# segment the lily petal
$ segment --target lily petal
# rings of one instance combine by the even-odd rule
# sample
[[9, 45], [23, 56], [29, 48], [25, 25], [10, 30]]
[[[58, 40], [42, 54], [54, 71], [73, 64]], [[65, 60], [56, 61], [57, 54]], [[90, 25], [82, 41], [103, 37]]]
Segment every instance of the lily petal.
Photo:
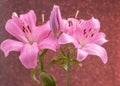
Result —
[[23, 31], [21, 29], [22, 25], [21, 24], [21, 20], [20, 22], [19, 18], [15, 17], [12, 18], [14, 19], [9, 19], [6, 24], [5, 27], [8, 33], [9, 33], [15, 37], [19, 40], [23, 42], [27, 42], [27, 40], [24, 35]]
[[9, 39], [6, 40], [2, 42], [0, 47], [3, 52], [4, 52], [6, 58], [9, 54], [9, 52], [14, 51], [20, 51], [22, 49], [23, 45], [23, 43], [21, 42]]
[[68, 18], [67, 23], [68, 21], [67, 28], [67, 33], [69, 34], [73, 34], [74, 32], [77, 28], [78, 20], [74, 18]]
[[26, 14], [22, 14], [20, 15], [20, 19], [27, 23], [30, 27], [31, 30], [35, 28], [32, 27], [35, 27], [36, 23], [36, 16], [33, 10], [31, 10], [27, 13]]
[[22, 63], [25, 67], [29, 69], [34, 68], [36, 67], [37, 63], [37, 59], [39, 50], [37, 44], [38, 43], [33, 43], [32, 45], [28, 44], [24, 45], [23, 49], [21, 51], [19, 58]]
[[98, 19], [95, 19], [94, 17], [89, 20], [82, 20], [82, 22], [80, 24], [80, 28], [83, 29], [87, 28], [88, 29], [93, 28], [97, 30], [98, 32], [100, 29], [100, 23]]
[[86, 44], [84, 48], [81, 50], [83, 50], [89, 54], [99, 56], [105, 65], [106, 62], [107, 64], [108, 58], [107, 53], [105, 49], [102, 47], [96, 44]]
[[33, 31], [32, 36], [35, 41], [40, 42], [49, 36], [51, 30], [50, 29], [49, 22], [46, 22], [46, 23], [40, 26], [36, 27]]
[[64, 33], [60, 35], [62, 36], [59, 37], [59, 42], [58, 40], [59, 44], [64, 44], [73, 42], [73, 38], [67, 34]]
[[77, 60], [79, 61], [83, 61], [88, 55], [88, 53], [80, 49], [78, 49], [77, 52]]
[[40, 50], [46, 49], [50, 49], [54, 51], [57, 51], [55, 50], [59, 48], [59, 43], [58, 45], [57, 39], [53, 38], [55, 37], [50, 37], [49, 35], [49, 37], [40, 42], [39, 47]]
[[79, 45], [78, 44], [77, 40], [76, 40], [71, 36], [67, 34], [63, 33], [63, 35], [62, 33], [58, 40], [58, 43], [61, 44], [73, 43], [76, 48], [78, 48]]
[[107, 42], [108, 40], [105, 39], [105, 34], [101, 32], [97, 34], [95, 40], [93, 41], [97, 44], [101, 45]]

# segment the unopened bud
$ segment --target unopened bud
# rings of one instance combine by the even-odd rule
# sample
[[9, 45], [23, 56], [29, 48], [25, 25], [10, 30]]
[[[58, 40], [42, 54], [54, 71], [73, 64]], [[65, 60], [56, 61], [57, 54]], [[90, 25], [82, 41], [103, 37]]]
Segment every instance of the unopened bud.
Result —
[[62, 19], [59, 7], [56, 5], [55, 4], [51, 12], [50, 19], [50, 26], [52, 30], [55, 35], [56, 36], [57, 36], [61, 33], [60, 32], [61, 27]]

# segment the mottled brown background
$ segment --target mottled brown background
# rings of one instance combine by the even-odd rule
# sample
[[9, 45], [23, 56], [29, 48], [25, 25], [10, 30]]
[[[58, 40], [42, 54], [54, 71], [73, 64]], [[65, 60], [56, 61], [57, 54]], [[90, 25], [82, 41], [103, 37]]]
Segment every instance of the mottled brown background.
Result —
[[[8, 38], [10, 38], [15, 39], [11, 35], [6, 32], [4, 27], [7, 20], [10, 18], [13, 11], [17, 12], [18, 14], [27, 12], [31, 9], [33, 9], [37, 15], [38, 21], [42, 20], [41, 19], [41, 13], [45, 13], [45, 20], [49, 19], [50, 12], [54, 4], [56, 4], [60, 5], [61, 11], [64, 18], [70, 17], [74, 17], [76, 10], [79, 10], [80, 12], [78, 16], [78, 18], [90, 19], [93, 16], [101, 21], [101, 31], [103, 31], [107, 36], [107, 40], [108, 38], [109, 42], [103, 45], [107, 50], [109, 58], [109, 60], [107, 64], [105, 66], [102, 62], [97, 56], [89, 56], [86, 60], [82, 62], [83, 64], [83, 68], [77, 67], [72, 67], [71, 70], [71, 75], [70, 86], [120, 86], [120, 0], [0, 0], [0, 43], [4, 40]], [[0, 86], [42, 86], [37, 84], [31, 79], [30, 75], [30, 70], [25, 69], [21, 64], [18, 58], [19, 53], [13, 52], [5, 59], [3, 55], [3, 52], [0, 51]], [[59, 84], [56, 86], [65, 86], [65, 71], [61, 69], [59, 65], [53, 65], [55, 66], [48, 68], [50, 69], [46, 69], [55, 76], [57, 84]], [[52, 54], [56, 55], [54, 53], [50, 51], [46, 57], [46, 61], [47, 60], [53, 57]]]

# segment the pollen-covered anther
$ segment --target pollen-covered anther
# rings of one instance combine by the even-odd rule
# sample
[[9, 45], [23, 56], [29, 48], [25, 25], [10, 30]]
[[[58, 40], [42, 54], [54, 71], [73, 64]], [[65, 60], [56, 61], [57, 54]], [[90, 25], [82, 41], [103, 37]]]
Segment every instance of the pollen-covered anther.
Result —
[[89, 30], [90, 33], [91, 29], [91, 27]]
[[94, 33], [92, 33], [91, 36], [92, 38], [94, 35]]
[[93, 37], [96, 31], [95, 29], [91, 29], [90, 27], [89, 31], [90, 37]]
[[25, 23], [23, 23], [23, 28], [22, 26], [23, 30], [21, 30], [25, 33], [31, 33], [31, 29], [30, 29], [29, 25], [28, 25]]
[[83, 31], [84, 35], [87, 33], [85, 28]]

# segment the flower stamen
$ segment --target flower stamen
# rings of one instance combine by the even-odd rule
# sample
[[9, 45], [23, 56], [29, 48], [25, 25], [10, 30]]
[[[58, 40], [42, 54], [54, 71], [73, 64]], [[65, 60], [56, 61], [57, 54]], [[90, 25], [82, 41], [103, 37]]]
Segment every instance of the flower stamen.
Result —
[[45, 14], [41, 14], [42, 19], [42, 23], [44, 23], [45, 18], [44, 15]]
[[25, 36], [31, 45], [33, 42], [32, 35], [31, 34], [31, 30], [29, 26], [30, 25], [27, 25], [24, 21], [23, 24], [23, 30], [22, 31], [24, 32]]
[[79, 10], [77, 10], [75, 16], [76, 19], [79, 13]]
[[23, 24], [23, 32], [26, 33], [31, 33], [31, 29], [30, 29], [29, 25], [27, 25], [24, 21]]

